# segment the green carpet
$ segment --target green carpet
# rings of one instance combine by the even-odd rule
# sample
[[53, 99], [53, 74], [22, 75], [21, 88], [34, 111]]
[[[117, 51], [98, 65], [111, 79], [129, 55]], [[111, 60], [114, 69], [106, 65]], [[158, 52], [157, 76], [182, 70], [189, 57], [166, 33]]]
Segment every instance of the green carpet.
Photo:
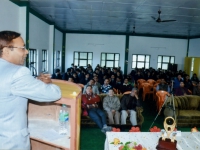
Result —
[[[103, 134], [97, 126], [81, 126], [80, 146], [80, 150], [103, 150], [104, 148], [104, 144], [106, 136]], [[141, 104], [144, 110], [142, 114], [143, 114], [144, 118], [144, 122], [141, 128], [141, 131], [144, 132], [148, 132], [151, 125], [154, 122], [153, 126], [156, 126], [162, 129], [163, 129], [164, 116], [162, 112], [164, 110], [162, 110], [160, 115], [158, 115], [157, 119], [155, 119], [158, 113], [156, 110], [156, 102], [151, 99], [146, 99], [145, 101], [141, 101]], [[176, 127], [178, 128], [178, 130], [185, 131], [189, 131], [192, 129], [190, 128], [182, 128]], [[131, 127], [127, 127], [124, 131], [128, 131], [130, 128]]]

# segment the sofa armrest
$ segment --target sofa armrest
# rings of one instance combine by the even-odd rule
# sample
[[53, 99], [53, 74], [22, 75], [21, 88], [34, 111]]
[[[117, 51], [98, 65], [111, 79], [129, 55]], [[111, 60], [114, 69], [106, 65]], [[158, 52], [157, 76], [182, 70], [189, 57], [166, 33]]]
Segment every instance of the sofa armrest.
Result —
[[142, 114], [143, 110], [143, 107], [136, 107], [137, 117], [137, 124], [141, 126], [142, 126], [143, 122], [144, 122], [144, 118]]

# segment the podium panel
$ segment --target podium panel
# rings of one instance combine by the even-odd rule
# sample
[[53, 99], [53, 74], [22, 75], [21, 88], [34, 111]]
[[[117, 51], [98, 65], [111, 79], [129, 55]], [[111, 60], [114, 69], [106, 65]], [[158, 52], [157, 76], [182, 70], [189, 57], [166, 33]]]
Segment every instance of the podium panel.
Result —
[[[49, 150], [79, 150], [80, 138], [80, 122], [81, 100], [81, 91], [82, 89], [76, 84], [69, 82], [61, 80], [52, 80], [53, 84], [55, 84], [59, 86], [62, 92], [62, 97], [60, 100], [53, 102], [38, 102], [31, 100], [29, 100], [28, 107], [28, 126], [30, 134], [31, 142], [31, 146], [32, 150], [42, 150], [40, 149]], [[59, 122], [59, 111], [62, 105], [62, 104], [66, 104], [67, 107], [69, 111], [69, 121], [70, 127], [69, 134], [65, 136], [62, 136], [58, 134]], [[54, 138], [57, 137], [59, 138]]]

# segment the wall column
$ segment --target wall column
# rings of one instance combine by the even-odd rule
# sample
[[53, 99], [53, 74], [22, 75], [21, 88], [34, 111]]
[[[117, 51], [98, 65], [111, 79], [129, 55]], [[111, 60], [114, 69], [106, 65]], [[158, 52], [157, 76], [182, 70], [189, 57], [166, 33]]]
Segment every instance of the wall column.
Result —
[[129, 35], [126, 35], [125, 48], [125, 56], [124, 69], [124, 75], [127, 75], [128, 62], [128, 58], [129, 46]]

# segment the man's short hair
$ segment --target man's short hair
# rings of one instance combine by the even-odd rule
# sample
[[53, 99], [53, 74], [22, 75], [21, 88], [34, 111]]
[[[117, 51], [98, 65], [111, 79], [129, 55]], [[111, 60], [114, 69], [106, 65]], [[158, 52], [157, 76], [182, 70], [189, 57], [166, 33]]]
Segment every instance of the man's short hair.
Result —
[[2, 57], [2, 52], [4, 47], [8, 46], [12, 46], [13, 45], [9, 45], [12, 44], [12, 40], [17, 38], [20, 37], [20, 33], [19, 33], [12, 31], [1, 31], [0, 34], [0, 57]]
[[138, 89], [134, 87], [133, 89], [132, 87], [132, 91], [136, 91], [135, 90], [137, 91]]

